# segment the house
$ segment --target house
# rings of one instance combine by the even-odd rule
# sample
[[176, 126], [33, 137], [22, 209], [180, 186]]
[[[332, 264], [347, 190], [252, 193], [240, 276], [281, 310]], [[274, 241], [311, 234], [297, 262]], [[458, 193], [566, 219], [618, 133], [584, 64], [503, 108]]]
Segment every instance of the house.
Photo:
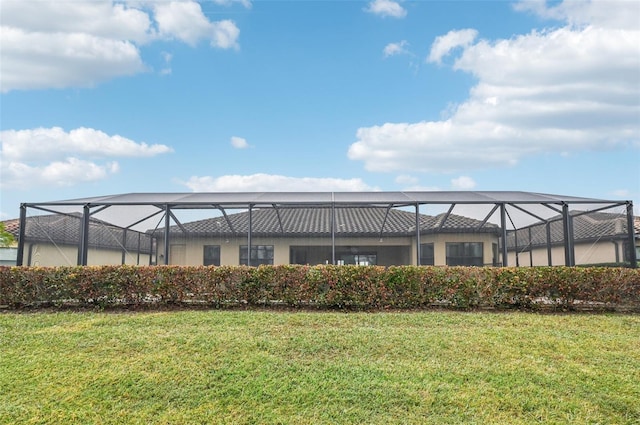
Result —
[[[623, 214], [597, 211], [593, 212], [575, 210], [570, 212], [575, 260], [576, 265], [614, 264], [621, 265], [631, 263], [631, 256], [627, 215]], [[507, 243], [508, 256], [510, 264], [522, 266], [555, 265], [564, 264], [564, 234], [562, 217], [558, 215], [551, 218], [517, 230], [508, 232]], [[635, 239], [634, 247], [636, 260], [640, 254], [640, 216], [633, 219]]]
[[6, 246], [0, 246], [0, 266], [10, 266], [16, 264], [17, 252], [17, 238], [19, 226], [19, 222], [18, 218], [13, 220], [2, 221], [4, 231], [12, 235], [14, 240]]
[[[270, 208], [252, 211], [252, 232], [251, 265], [270, 264], [317, 264], [404, 265], [417, 264], [416, 213], [403, 210], [368, 207], [330, 208]], [[498, 246], [501, 229], [496, 225], [457, 215], [444, 213], [435, 216], [419, 215], [420, 241], [420, 265], [494, 265], [499, 263]], [[247, 239], [250, 213], [242, 212], [176, 225], [170, 227], [169, 264], [208, 265], [231, 265], [248, 264]], [[164, 227], [151, 232], [159, 248], [158, 255], [164, 259]], [[335, 231], [331, 233], [332, 217], [334, 217]]]
[[[355, 264], [513, 265], [524, 264], [522, 255], [527, 248], [534, 257], [536, 221], [550, 231], [562, 233], [562, 239], [544, 238], [551, 264], [574, 265], [583, 258], [581, 247], [580, 217], [586, 214], [625, 210], [627, 223], [633, 220], [633, 202], [514, 191], [417, 191], [413, 192], [268, 192], [130, 193], [57, 201], [21, 204], [17, 240], [16, 264], [134, 264], [183, 264], [188, 265], [233, 264]], [[618, 255], [628, 251], [629, 265], [637, 268], [636, 251], [621, 247]], [[630, 247], [636, 243], [632, 225], [626, 225], [626, 240]], [[624, 224], [618, 238], [624, 244]], [[531, 243], [522, 243], [531, 232]]]

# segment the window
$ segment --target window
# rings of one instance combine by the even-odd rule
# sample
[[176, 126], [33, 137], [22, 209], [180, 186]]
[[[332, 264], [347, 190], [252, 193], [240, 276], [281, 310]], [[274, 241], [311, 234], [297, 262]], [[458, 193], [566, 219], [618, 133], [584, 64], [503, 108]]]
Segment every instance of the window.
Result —
[[215, 266], [220, 266], [220, 245], [205, 245], [203, 248], [203, 264], [206, 266], [212, 265]]
[[420, 265], [435, 265], [434, 258], [434, 243], [425, 243], [420, 245]]
[[[252, 245], [251, 250], [251, 266], [256, 266], [264, 264], [267, 265], [272, 265], [274, 256], [274, 249], [273, 245]], [[247, 246], [241, 244], [239, 253], [240, 265], [248, 265], [247, 252]]]
[[306, 247], [302, 247], [290, 246], [290, 264], [308, 264], [308, 252]]
[[446, 264], [453, 266], [461, 265], [466, 266], [481, 266], [484, 264], [483, 259], [483, 242], [462, 242], [460, 243], [446, 243]]

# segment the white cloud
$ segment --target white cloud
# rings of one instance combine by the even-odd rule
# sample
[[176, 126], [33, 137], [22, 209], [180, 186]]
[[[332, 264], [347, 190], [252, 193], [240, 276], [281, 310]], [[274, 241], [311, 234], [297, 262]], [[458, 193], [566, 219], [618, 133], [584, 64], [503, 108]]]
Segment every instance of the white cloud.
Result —
[[541, 17], [565, 21], [574, 26], [593, 25], [604, 28], [615, 29], [637, 29], [640, 12], [640, 3], [636, 0], [623, 0], [614, 2], [606, 0], [595, 0], [579, 2], [571, 1], [566, 1], [550, 6], [546, 0], [521, 0], [514, 4], [514, 9], [522, 11], [529, 11]]
[[386, 45], [383, 51], [385, 57], [394, 56], [392, 55], [406, 54], [410, 52], [405, 48], [408, 44], [407, 40], [403, 40], [397, 43], [390, 43]]
[[202, 13], [200, 5], [192, 2], [185, 3], [171, 2], [158, 2], [154, 8], [154, 17], [157, 24], [160, 35], [169, 38], [173, 37], [193, 46], [206, 34], [210, 27], [210, 22]]
[[6, 1], [2, 0], [2, 27], [20, 29], [27, 33], [46, 34], [86, 34], [98, 38], [114, 40], [126, 40], [137, 43], [142, 43], [154, 37], [150, 16], [145, 11], [108, 0], [78, 1], [66, 2], [45, 0], [41, 1]]
[[441, 63], [443, 57], [449, 54], [453, 50], [460, 47], [468, 47], [474, 41], [478, 34], [477, 30], [471, 29], [466, 29], [460, 30], [451, 31], [445, 35], [436, 38], [431, 47], [430, 53], [427, 59], [428, 62], [437, 63]]
[[305, 177], [292, 177], [259, 173], [251, 175], [228, 175], [217, 177], [205, 176], [201, 177], [193, 176], [183, 184], [195, 192], [259, 191], [370, 191], [379, 189], [368, 185], [359, 178], [349, 179]]
[[390, 0], [374, 0], [370, 2], [365, 10], [370, 13], [385, 17], [402, 18], [406, 16], [407, 12], [398, 2]]
[[0, 91], [5, 92], [15, 89], [61, 88], [72, 86], [91, 86], [101, 81], [116, 77], [131, 75], [144, 71], [145, 67], [142, 62], [138, 48], [129, 41], [108, 39], [81, 33], [66, 34], [60, 33], [28, 32], [10, 27], [2, 27], [0, 36], [1, 54]]
[[118, 135], [111, 136], [101, 131], [89, 128], [78, 128], [68, 132], [58, 127], [51, 128], [40, 128], [25, 130], [6, 130], [0, 132], [0, 141], [2, 145], [1, 153], [3, 161], [16, 161], [47, 160], [63, 158], [72, 155], [81, 155], [89, 157], [148, 157], [173, 151], [167, 145], [139, 143]]
[[232, 137], [231, 138], [231, 144], [234, 148], [239, 149], [245, 149], [249, 147], [250, 146], [246, 140], [246, 139], [240, 137], [234, 136]]
[[471, 178], [467, 176], [460, 176], [460, 177], [452, 179], [451, 182], [452, 187], [457, 190], [469, 190], [473, 189], [476, 185], [476, 182]]
[[235, 48], [233, 49], [238, 49], [239, 45], [237, 41], [240, 31], [233, 21], [229, 20], [224, 20], [212, 23], [213, 34], [211, 38], [211, 46], [224, 49]]
[[88, 128], [80, 128], [67, 132], [59, 127], [24, 130], [8, 130], [0, 132], [0, 141], [2, 145], [0, 152], [0, 168], [2, 187], [19, 187], [36, 186], [43, 183], [50, 183], [56, 185], [68, 185], [83, 181], [91, 181], [103, 179], [119, 171], [119, 164], [114, 161], [99, 163], [95, 160], [107, 158], [148, 157], [170, 152], [171, 148], [166, 145], [138, 143], [118, 135], [111, 136], [100, 131]]
[[[607, 28], [592, 25], [578, 28], [568, 26], [491, 42], [484, 40], [463, 47], [452, 68], [473, 74], [478, 81], [467, 100], [454, 108], [445, 120], [413, 123], [388, 123], [358, 129], [356, 142], [349, 147], [349, 159], [364, 161], [366, 169], [374, 171], [404, 171], [455, 172], [463, 170], [514, 165], [522, 158], [538, 154], [608, 149], [640, 145], [640, 56], [640, 28], [626, 29]], [[431, 58], [437, 62], [457, 43], [442, 43]], [[617, 2], [616, 7], [630, 6], [629, 14], [637, 7], [629, 2]]]
[[239, 30], [233, 21], [225, 20], [212, 23], [204, 14], [199, 3], [192, 1], [181, 2], [173, 1], [155, 3], [154, 12], [155, 21], [157, 22], [160, 35], [166, 38], [176, 38], [194, 47], [201, 39], [208, 39], [213, 47], [226, 48], [238, 48], [237, 39], [239, 35]]
[[250, 0], [213, 0], [214, 3], [219, 5], [228, 6], [229, 6], [235, 3], [238, 3], [249, 9], [250, 8], [252, 7], [252, 4]]
[[25, 163], [15, 162], [2, 163], [2, 167], [1, 171], [2, 179], [0, 185], [1, 188], [23, 189], [45, 185], [46, 186], [70, 186], [80, 182], [85, 182], [105, 179], [111, 174], [119, 172], [119, 166], [117, 162], [110, 162], [105, 164], [101, 164], [72, 157], [59, 161], [55, 161], [45, 164], [31, 166]]
[[[41, 1], [3, 1], [0, 31], [0, 91], [4, 93], [13, 90], [74, 87], [88, 87], [109, 79], [143, 72], [147, 69], [141, 57], [140, 48], [154, 41], [175, 39], [194, 46], [201, 40], [208, 40], [213, 47], [225, 49], [238, 48], [239, 29], [232, 20], [211, 21], [203, 14], [200, 4], [194, 0], [154, 2], [146, 1], [82, 0], [67, 2], [45, 0]], [[250, 2], [241, 2], [250, 8]], [[160, 73], [167, 74], [167, 68]]]

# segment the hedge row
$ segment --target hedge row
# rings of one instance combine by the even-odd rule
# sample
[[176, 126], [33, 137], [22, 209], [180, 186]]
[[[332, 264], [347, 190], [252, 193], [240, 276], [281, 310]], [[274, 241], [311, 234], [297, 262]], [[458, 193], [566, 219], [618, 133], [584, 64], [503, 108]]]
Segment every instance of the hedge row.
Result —
[[0, 307], [7, 309], [48, 306], [161, 306], [181, 304], [224, 307], [237, 305], [254, 306], [277, 305], [281, 306], [356, 309], [410, 309], [436, 306], [459, 308], [540, 308], [547, 307], [567, 309], [582, 308], [620, 309], [640, 311], [640, 270], [625, 268], [534, 267], [526, 268], [403, 266], [385, 267], [369, 266], [310, 266], [282, 265], [257, 267], [231, 266], [210, 267], [172, 266], [0, 267]]

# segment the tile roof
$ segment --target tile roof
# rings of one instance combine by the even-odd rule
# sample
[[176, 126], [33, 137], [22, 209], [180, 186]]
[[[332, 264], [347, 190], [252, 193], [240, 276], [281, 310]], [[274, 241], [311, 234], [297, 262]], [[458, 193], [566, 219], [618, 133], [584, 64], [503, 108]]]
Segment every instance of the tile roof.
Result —
[[20, 220], [18, 219], [12, 219], [10, 220], [2, 221], [5, 227], [5, 231], [6, 231], [14, 236], [13, 237], [17, 239], [18, 237], [19, 230], [20, 224]]
[[[52, 243], [60, 245], [80, 245], [80, 234], [81, 214], [53, 214], [27, 217], [25, 236], [25, 240], [30, 243]], [[96, 248], [121, 250], [123, 246], [123, 229], [109, 224], [101, 220], [90, 219], [89, 248]], [[136, 251], [140, 243], [140, 252], [150, 253], [151, 241], [148, 235], [128, 229], [126, 233], [126, 249]], [[19, 219], [3, 221], [6, 231], [10, 232], [17, 240], [20, 226]]]
[[[267, 208], [253, 210], [251, 215], [252, 223], [252, 234], [257, 235], [290, 236], [300, 236], [305, 235], [326, 236], [331, 235], [331, 208]], [[356, 207], [352, 208], [335, 208], [335, 234], [355, 236], [402, 236], [415, 234], [415, 213], [397, 209], [388, 209], [369, 207]], [[249, 226], [249, 216], [248, 212], [227, 215], [228, 221], [222, 216], [185, 223], [181, 225], [189, 234], [202, 236], [247, 234]], [[500, 233], [497, 225], [487, 223], [480, 229], [481, 221], [452, 214], [442, 214], [435, 216], [420, 215], [420, 226], [422, 233], [449, 232], [469, 232]], [[183, 233], [179, 226], [175, 225], [170, 227], [170, 233]], [[162, 236], [164, 230], [160, 228], [152, 232], [157, 236]], [[445, 217], [444, 225], [440, 228]]]
[[[583, 242], [592, 242], [600, 240], [619, 240], [628, 238], [627, 225], [627, 214], [599, 212], [585, 213], [578, 211], [572, 211], [574, 240], [576, 243]], [[545, 223], [538, 223], [532, 226], [517, 231], [517, 244], [518, 248], [546, 246], [547, 242], [547, 235]], [[562, 217], [558, 215], [550, 219], [550, 228], [551, 244], [561, 244], [564, 240], [564, 234]], [[516, 245], [516, 232], [510, 231], [507, 238], [507, 247], [512, 250]], [[640, 222], [639, 217], [634, 217], [635, 234], [640, 232]]]

